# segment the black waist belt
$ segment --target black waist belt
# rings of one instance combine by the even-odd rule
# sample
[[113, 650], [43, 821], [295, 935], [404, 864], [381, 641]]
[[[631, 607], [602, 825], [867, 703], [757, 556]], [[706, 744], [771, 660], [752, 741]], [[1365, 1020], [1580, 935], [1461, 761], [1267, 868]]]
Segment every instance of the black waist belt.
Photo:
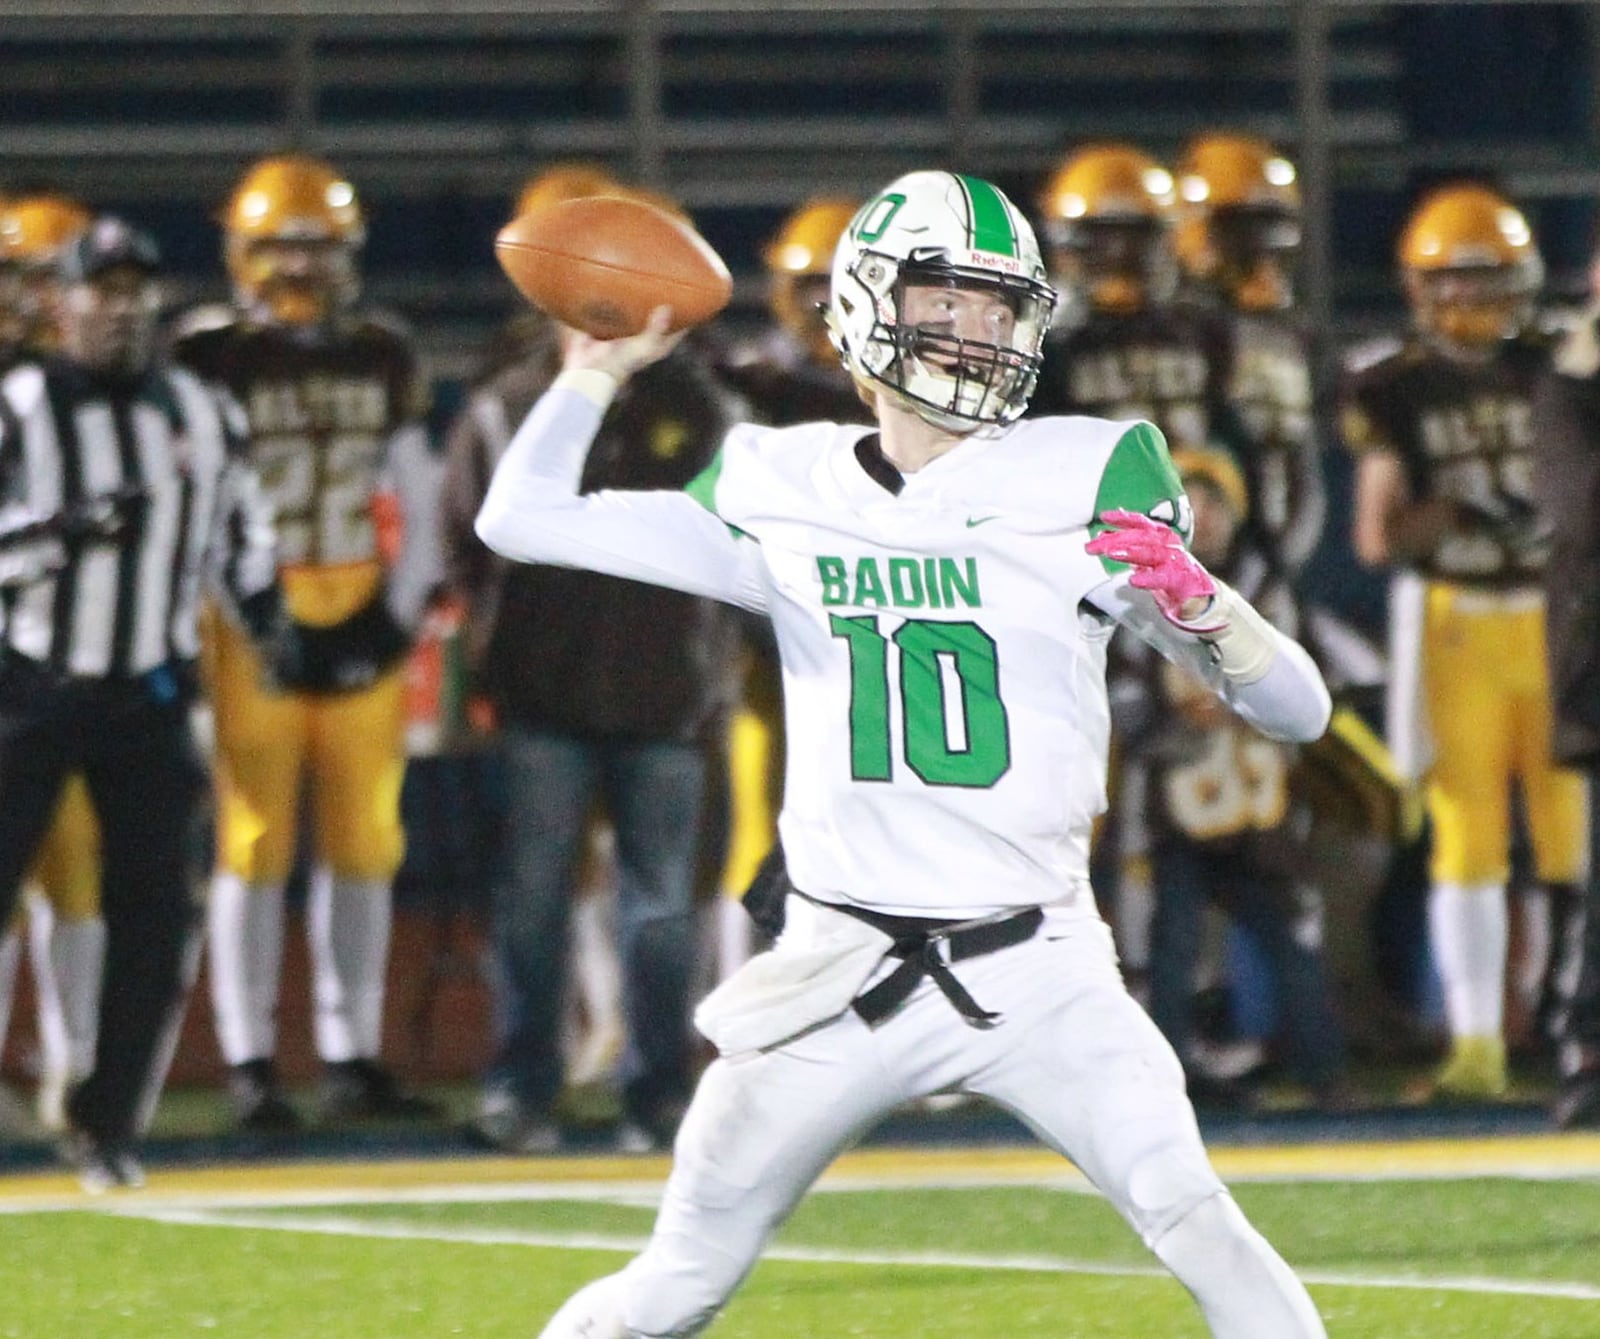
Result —
[[[1001, 919], [972, 923], [899, 917], [831, 903], [831, 907], [877, 928], [895, 939], [888, 955], [903, 960], [890, 975], [855, 999], [851, 1007], [872, 1027], [894, 1014], [925, 977], [930, 977], [970, 1026], [988, 1028], [999, 1022], [1000, 1014], [982, 1009], [949, 969], [948, 964], [984, 955], [1025, 942], [1035, 935], [1043, 921], [1043, 911], [1035, 906]], [[945, 945], [948, 957], [941, 956], [940, 945]]]

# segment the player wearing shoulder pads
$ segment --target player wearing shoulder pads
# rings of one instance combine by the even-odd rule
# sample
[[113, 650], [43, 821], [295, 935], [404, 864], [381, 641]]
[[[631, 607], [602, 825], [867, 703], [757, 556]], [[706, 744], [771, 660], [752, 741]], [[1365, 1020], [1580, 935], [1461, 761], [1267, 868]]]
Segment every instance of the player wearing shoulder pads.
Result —
[[783, 668], [789, 754], [780, 829], [796, 886], [784, 935], [703, 1002], [696, 1019], [724, 1056], [705, 1075], [678, 1137], [673, 1176], [650, 1245], [626, 1269], [579, 1292], [547, 1325], [544, 1336], [692, 1336], [708, 1325], [798, 1197], [841, 1148], [901, 1102], [947, 1087], [986, 1096], [1016, 1112], [1084, 1169], [1196, 1297], [1212, 1333], [1225, 1339], [1301, 1339], [1325, 1333], [1301, 1284], [1240, 1214], [1207, 1163], [1171, 1050], [1123, 987], [1085, 879], [1089, 822], [1104, 803], [1106, 639], [1123, 622], [1202, 675], [1246, 718], [1283, 737], [1314, 738], [1328, 719], [1327, 693], [1309, 659], [1192, 559], [1181, 540], [1189, 515], [1160, 434], [1149, 425], [1084, 418], [1023, 420], [1054, 298], [1029, 225], [992, 184], [942, 172], [915, 172], [894, 181], [859, 210], [836, 251], [829, 312], [840, 356], [874, 403], [878, 428], [818, 423], [782, 430], [736, 426], [714, 465], [685, 493], [576, 493], [588, 440], [618, 382], [671, 347], [662, 309], [642, 336], [607, 343], [575, 338], [562, 376], [533, 410], [501, 462], [478, 520], [479, 535], [508, 558], [580, 565], [715, 597], [772, 618]]
[[1038, 390], [1029, 403], [1032, 414], [1089, 414], [1114, 419], [1149, 418], [1175, 446], [1203, 447], [1220, 443], [1235, 447], [1238, 433], [1228, 411], [1227, 390], [1232, 373], [1232, 348], [1226, 323], [1216, 314], [1175, 303], [1178, 270], [1173, 241], [1173, 179], [1169, 172], [1143, 151], [1123, 144], [1096, 144], [1073, 152], [1050, 178], [1040, 200], [1053, 280], [1061, 287], [1065, 308], [1043, 345]]
[[1234, 445], [1245, 468], [1251, 501], [1250, 534], [1290, 577], [1306, 563], [1319, 540], [1325, 514], [1325, 500], [1314, 423], [1311, 339], [1295, 314], [1295, 268], [1302, 237], [1302, 208], [1296, 166], [1268, 143], [1249, 135], [1214, 132], [1195, 137], [1176, 167], [1177, 219], [1173, 241], [1191, 296], [1218, 308], [1231, 329], [1233, 351], [1228, 400], [1244, 431]]
[[1346, 443], [1358, 456], [1354, 548], [1365, 564], [1392, 568], [1389, 743], [1410, 776], [1426, 778], [1433, 836], [1430, 937], [1445, 996], [1452, 1051], [1436, 1083], [1441, 1096], [1480, 1098], [1506, 1089], [1502, 1007], [1507, 947], [1511, 784], [1521, 783], [1538, 877], [1557, 909], [1575, 907], [1586, 842], [1583, 783], [1577, 774], [1552, 766], [1542, 582], [1550, 543], [1531, 498], [1531, 401], [1549, 354], [1530, 326], [1543, 266], [1525, 217], [1503, 197], [1479, 185], [1443, 187], [1417, 206], [1400, 241], [1399, 258], [1416, 329], [1398, 350], [1354, 375], [1345, 388], [1341, 416]]
[[356, 254], [365, 233], [360, 207], [348, 182], [317, 160], [289, 156], [262, 161], [240, 182], [225, 213], [226, 251], [238, 309], [229, 319], [181, 339], [179, 357], [232, 391], [248, 416], [254, 460], [276, 514], [283, 584], [294, 634], [265, 666], [227, 621], [213, 620], [212, 667], [220, 785], [219, 868], [209, 908], [214, 1006], [239, 1118], [247, 1126], [279, 1129], [299, 1122], [279, 1091], [273, 1065], [285, 884], [291, 871], [301, 786], [313, 795], [315, 868], [308, 916], [316, 991], [315, 1040], [326, 1070], [325, 1116], [424, 1114], [379, 1063], [392, 879], [402, 856], [399, 798], [404, 768], [403, 657], [439, 573], [435, 512], [438, 471], [421, 426], [422, 385], [410, 340], [388, 324], [356, 312]]

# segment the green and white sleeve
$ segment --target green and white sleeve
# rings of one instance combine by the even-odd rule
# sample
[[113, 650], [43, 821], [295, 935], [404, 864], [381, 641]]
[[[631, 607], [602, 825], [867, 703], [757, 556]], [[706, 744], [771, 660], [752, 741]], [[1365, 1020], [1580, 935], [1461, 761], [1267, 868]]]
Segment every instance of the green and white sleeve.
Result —
[[[1245, 598], [1220, 581], [1204, 631], [1188, 630], [1159, 614], [1149, 596], [1130, 585], [1128, 565], [1102, 557], [1108, 579], [1089, 594], [1089, 602], [1139, 636], [1172, 662], [1185, 666], [1208, 684], [1243, 718], [1270, 737], [1301, 741], [1318, 738], [1325, 729], [1331, 707], [1321, 674], [1302, 647], [1270, 626]], [[1192, 515], [1161, 433], [1150, 424], [1138, 423], [1126, 431], [1115, 445], [1100, 478], [1090, 529], [1091, 536], [1107, 528], [1098, 518], [1112, 509], [1134, 512], [1171, 525], [1188, 543], [1192, 529]]]
[[[1188, 545], [1192, 530], [1192, 516], [1162, 433], [1149, 422], [1137, 422], [1118, 438], [1103, 468], [1096, 493], [1090, 527], [1091, 538], [1107, 528], [1098, 518], [1110, 510], [1124, 510], [1145, 515], [1174, 527]], [[1108, 574], [1126, 570], [1126, 565], [1109, 558], [1100, 559]]]

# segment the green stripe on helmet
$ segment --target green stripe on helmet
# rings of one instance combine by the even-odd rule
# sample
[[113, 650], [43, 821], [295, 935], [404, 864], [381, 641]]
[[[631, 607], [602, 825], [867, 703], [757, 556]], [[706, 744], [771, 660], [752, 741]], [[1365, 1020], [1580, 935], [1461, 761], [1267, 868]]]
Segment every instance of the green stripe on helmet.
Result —
[[1015, 258], [1019, 253], [1016, 235], [1005, 199], [993, 185], [975, 177], [960, 175], [957, 179], [962, 183], [970, 205], [970, 227], [973, 249], [995, 253]]

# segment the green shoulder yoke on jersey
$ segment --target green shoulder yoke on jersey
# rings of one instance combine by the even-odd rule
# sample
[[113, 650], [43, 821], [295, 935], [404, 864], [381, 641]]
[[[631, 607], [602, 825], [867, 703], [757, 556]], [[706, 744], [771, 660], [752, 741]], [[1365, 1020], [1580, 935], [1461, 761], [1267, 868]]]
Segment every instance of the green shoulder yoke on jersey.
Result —
[[[686, 484], [683, 491], [718, 518], [722, 519], [716, 503], [716, 491], [724, 463], [724, 453], [721, 447], [702, 471]], [[724, 524], [735, 537], [747, 537], [746, 532], [724, 520]]]
[[[1141, 422], [1128, 429], [1114, 446], [1102, 474], [1089, 529], [1092, 538], [1109, 528], [1098, 518], [1110, 510], [1125, 510], [1149, 516], [1174, 527], [1188, 544], [1193, 525], [1180, 482], [1162, 435], [1152, 424]], [[1102, 556], [1101, 562], [1108, 574], [1124, 570], [1128, 565]]]

